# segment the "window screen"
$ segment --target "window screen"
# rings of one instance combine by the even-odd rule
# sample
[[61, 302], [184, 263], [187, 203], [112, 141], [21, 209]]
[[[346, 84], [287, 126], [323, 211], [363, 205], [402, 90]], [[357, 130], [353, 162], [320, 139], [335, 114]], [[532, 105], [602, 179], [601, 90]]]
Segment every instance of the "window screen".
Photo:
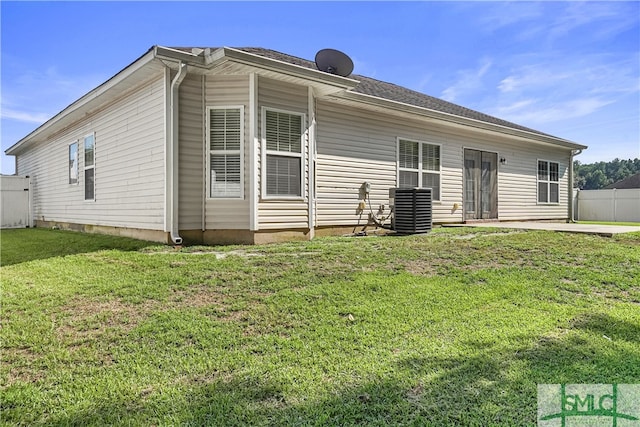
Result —
[[440, 200], [440, 174], [441, 170], [440, 157], [440, 145], [401, 139], [398, 139], [398, 186], [416, 188], [414, 187], [432, 188], [432, 194], [433, 200]]
[[280, 196], [289, 197], [302, 196], [302, 151], [303, 119], [302, 115], [270, 110], [266, 110], [264, 116], [264, 130], [266, 154], [266, 196]]
[[209, 110], [209, 161], [210, 175], [209, 179], [210, 197], [215, 198], [241, 198], [243, 194], [243, 164], [242, 155], [243, 133], [243, 108], [239, 107], [232, 108], [213, 108]]

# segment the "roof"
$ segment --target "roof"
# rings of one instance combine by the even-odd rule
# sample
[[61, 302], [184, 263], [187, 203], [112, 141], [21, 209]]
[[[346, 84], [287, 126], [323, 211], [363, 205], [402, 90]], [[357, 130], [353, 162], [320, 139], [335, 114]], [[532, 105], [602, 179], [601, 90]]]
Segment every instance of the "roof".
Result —
[[633, 189], [640, 188], [640, 173], [636, 173], [636, 174], [616, 182], [603, 188], [605, 189]]
[[[541, 135], [557, 138], [551, 135], [495, 117], [431, 96], [401, 86], [360, 75], [354, 74], [349, 77], [359, 81], [353, 92], [372, 96], [428, 109], [497, 125]], [[316, 69], [315, 62], [268, 49], [252, 47], [241, 47], [236, 49], [257, 55], [300, 66], [307, 68]]]
[[330, 93], [340, 93], [335, 97], [346, 101], [374, 105], [379, 108], [405, 111], [437, 119], [526, 138], [532, 141], [549, 144], [571, 149], [584, 149], [586, 146], [482, 113], [394, 84], [355, 74], [345, 77], [325, 73], [317, 69], [315, 62], [269, 49], [250, 47], [233, 48], [221, 47], [205, 48], [199, 47], [166, 47], [154, 45], [144, 54], [108, 80], [74, 102], [5, 151], [8, 155], [14, 155], [29, 144], [44, 139], [97, 109], [102, 103], [115, 99], [130, 88], [147, 78], [149, 72], [159, 72], [180, 62], [184, 62], [204, 73], [227, 62], [257, 67], [275, 76], [283, 76], [301, 82], [313, 82], [317, 88], [328, 89]]

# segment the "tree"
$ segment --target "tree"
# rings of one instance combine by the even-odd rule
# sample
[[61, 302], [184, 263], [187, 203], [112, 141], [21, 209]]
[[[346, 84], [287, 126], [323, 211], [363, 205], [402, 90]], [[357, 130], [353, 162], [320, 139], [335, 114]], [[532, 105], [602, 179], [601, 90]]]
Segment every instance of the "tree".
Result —
[[617, 158], [610, 162], [598, 162], [591, 164], [583, 164], [578, 161], [574, 161], [574, 188], [578, 188], [583, 190], [600, 189], [608, 185], [626, 178], [640, 172], [640, 158], [625, 160], [621, 160]]

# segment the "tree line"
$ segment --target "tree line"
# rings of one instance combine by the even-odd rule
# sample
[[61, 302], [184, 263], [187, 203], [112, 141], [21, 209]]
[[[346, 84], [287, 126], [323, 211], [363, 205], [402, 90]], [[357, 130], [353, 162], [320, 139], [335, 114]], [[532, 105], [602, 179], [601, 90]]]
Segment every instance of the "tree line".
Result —
[[574, 187], [583, 190], [601, 189], [611, 184], [626, 178], [640, 172], [640, 158], [625, 160], [621, 160], [617, 158], [609, 162], [598, 162], [590, 164], [581, 164], [578, 160], [574, 161]]

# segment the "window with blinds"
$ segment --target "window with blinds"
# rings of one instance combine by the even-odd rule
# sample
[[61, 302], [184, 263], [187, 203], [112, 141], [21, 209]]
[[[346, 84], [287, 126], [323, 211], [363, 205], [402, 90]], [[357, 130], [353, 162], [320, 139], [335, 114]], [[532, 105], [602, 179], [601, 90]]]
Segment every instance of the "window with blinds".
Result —
[[263, 165], [265, 169], [263, 177], [265, 184], [263, 194], [267, 197], [302, 197], [302, 170], [303, 158], [302, 151], [303, 143], [304, 115], [268, 109], [263, 109], [263, 135], [265, 155]]
[[209, 197], [214, 198], [243, 198], [244, 173], [243, 168], [243, 144], [244, 134], [243, 107], [216, 108], [209, 108]]
[[417, 187], [424, 188], [432, 188], [432, 200], [440, 200], [440, 186], [441, 164], [440, 154], [441, 146], [436, 144], [400, 139], [398, 141], [398, 186], [402, 188], [405, 187], [413, 188]]

